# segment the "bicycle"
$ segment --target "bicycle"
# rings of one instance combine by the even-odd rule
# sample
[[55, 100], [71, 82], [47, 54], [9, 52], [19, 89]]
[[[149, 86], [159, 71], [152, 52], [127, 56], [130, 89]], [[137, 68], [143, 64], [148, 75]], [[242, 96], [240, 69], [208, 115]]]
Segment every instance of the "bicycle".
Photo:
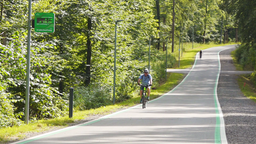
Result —
[[147, 97], [146, 99], [147, 88], [151, 85], [145, 85], [147, 86], [142, 86], [143, 88], [142, 101], [142, 109], [146, 108], [146, 104], [148, 101]]

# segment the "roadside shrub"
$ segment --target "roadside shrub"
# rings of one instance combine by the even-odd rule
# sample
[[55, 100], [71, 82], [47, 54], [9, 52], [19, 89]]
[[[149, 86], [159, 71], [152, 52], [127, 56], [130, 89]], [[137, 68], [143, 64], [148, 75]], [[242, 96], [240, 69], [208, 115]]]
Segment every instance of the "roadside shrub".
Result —
[[[31, 55], [33, 55], [31, 58], [30, 81], [30, 118], [40, 119], [43, 118], [53, 118], [57, 117], [62, 116], [66, 113], [67, 108], [67, 104], [63, 97], [60, 96], [58, 91], [56, 87], [51, 87], [52, 81], [51, 74], [49, 69], [60, 69], [60, 67], [56, 61], [57, 59], [55, 55], [52, 54], [47, 50], [52, 49], [53, 45], [48, 43], [41, 43], [37, 42], [31, 49]], [[0, 72], [0, 79], [2, 83], [6, 84], [6, 93], [10, 93], [12, 96], [12, 100], [13, 100], [11, 104], [15, 107], [14, 112], [21, 120], [24, 116], [26, 81], [26, 42], [26, 34], [24, 29], [20, 29], [20, 31], [15, 31], [12, 36], [12, 40], [5, 46], [0, 44], [0, 50], [1, 48], [0, 57], [1, 57], [0, 62], [1, 67]]]
[[4, 87], [0, 85], [0, 128], [3, 127], [9, 127], [18, 125], [22, 124], [22, 121], [20, 119], [16, 118], [16, 116], [14, 114], [14, 108], [12, 104], [11, 95], [7, 93], [5, 93], [4, 88]]
[[111, 95], [110, 94], [111, 88], [106, 86], [94, 86], [92, 85], [88, 87], [76, 87], [74, 90], [74, 106], [76, 110], [85, 110], [97, 108], [99, 107], [108, 105], [112, 103], [110, 99]]
[[[245, 45], [245, 44], [240, 46], [238, 47], [240, 48], [236, 49], [235, 54], [236, 60], [237, 58], [237, 64], [238, 62], [242, 66], [244, 70], [256, 70], [256, 45]], [[253, 84], [256, 85], [256, 72], [254, 72], [249, 76], [248, 77]]]
[[254, 45], [242, 45], [236, 50], [235, 55], [236, 58], [238, 63], [242, 65], [243, 69], [250, 70], [255, 70], [256, 68], [256, 46]]
[[[165, 77], [166, 65], [166, 58], [165, 54], [161, 54], [161, 56], [159, 53], [158, 57], [155, 58], [152, 65], [151, 72], [150, 72], [153, 78], [154, 83], [154, 87], [155, 86], [159, 85], [163, 80], [164, 82]], [[174, 64], [176, 61], [175, 57], [174, 57], [170, 54], [168, 54], [167, 57], [167, 66], [168, 68], [172, 68]]]
[[141, 72], [143, 68], [138, 68], [137, 66], [137, 68], [121, 72], [121, 77], [118, 78], [118, 80], [119, 80], [117, 85], [116, 86], [116, 98], [117, 96], [116, 102], [121, 102], [126, 100], [132, 98], [133, 93], [135, 90], [139, 90], [139, 87], [137, 86], [137, 82], [140, 75], [140, 70]]

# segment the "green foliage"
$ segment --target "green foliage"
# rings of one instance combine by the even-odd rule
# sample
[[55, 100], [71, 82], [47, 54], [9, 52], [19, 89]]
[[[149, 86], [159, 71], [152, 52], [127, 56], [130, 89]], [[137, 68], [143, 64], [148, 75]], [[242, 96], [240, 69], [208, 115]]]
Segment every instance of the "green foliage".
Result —
[[[30, 117], [34, 119], [52, 118], [61, 116], [67, 113], [67, 99], [70, 86], [75, 88], [75, 106], [79, 109], [89, 109], [107, 105], [111, 103], [112, 97], [114, 56], [114, 38], [115, 24], [116, 20], [125, 20], [117, 24], [117, 42], [116, 101], [121, 102], [134, 96], [134, 92], [138, 89], [137, 84], [138, 77], [144, 68], [148, 68], [148, 45], [150, 36], [154, 36], [153, 41], [151, 38], [151, 72], [154, 82], [155, 87], [165, 80], [166, 59], [165, 52], [167, 40], [170, 42], [171, 36], [172, 17], [171, 13], [173, 4], [172, 1], [160, 0], [160, 31], [157, 30], [158, 24], [156, 18], [155, 0], [96, 0], [92, 1], [78, 0], [41, 0], [32, 2], [32, 12], [33, 16], [37, 12], [51, 12], [55, 13], [55, 33], [35, 33], [32, 28], [31, 39], [31, 61], [30, 82], [31, 86], [30, 93]], [[24, 106], [26, 85], [27, 25], [27, 15], [28, 1], [24, 0], [5, 0], [3, 4], [3, 14], [0, 20], [0, 84], [4, 85], [0, 101], [5, 101], [9, 109], [1, 109], [5, 116], [1, 120], [5, 121], [5, 117], [14, 118], [13, 124], [6, 123], [2, 126], [11, 126], [19, 123], [24, 117]], [[192, 33], [191, 28], [195, 25], [195, 37], [197, 42], [202, 42], [205, 38], [208, 42], [213, 40], [218, 41], [220, 30], [220, 15], [224, 17], [223, 10], [218, 7], [222, 0], [208, 0], [208, 5], [200, 0], [181, 0], [176, 3], [175, 9], [176, 15], [175, 22], [175, 40], [173, 43], [177, 44], [180, 36], [183, 41], [191, 41]], [[174, 54], [168, 54], [168, 68], [172, 67], [176, 61]], [[90, 77], [90, 85], [85, 88], [87, 78]], [[155, 47], [159, 41], [162, 49], [158, 50]], [[232, 17], [228, 17], [229, 21], [226, 22], [232, 27], [234, 23], [230, 23]], [[204, 12], [207, 5], [208, 7], [208, 13]], [[202, 34], [206, 32], [205, 36]]]
[[11, 95], [5, 92], [6, 88], [5, 86], [0, 83], [0, 127], [10, 127], [15, 125], [19, 125], [23, 123], [18, 119], [16, 117], [14, 114], [14, 108], [12, 104], [12, 102], [14, 102], [16, 101], [12, 99]]
[[89, 87], [76, 87], [74, 91], [74, 105], [75, 109], [80, 110], [85, 110], [98, 108], [102, 106], [105, 106], [111, 104], [110, 96], [110, 92], [111, 90], [109, 87], [105, 86], [100, 87], [98, 86], [93, 86]]
[[[151, 74], [153, 78], [154, 82], [154, 86], [158, 86], [160, 84], [165, 81], [166, 69], [166, 55], [163, 53], [158, 54], [156, 57], [154, 57], [152, 64], [153, 62], [152, 67]], [[172, 68], [174, 65], [176, 61], [175, 57], [171, 56], [173, 55], [168, 54], [167, 57], [168, 62], [167, 65], [168, 68]]]
[[243, 69], [250, 70], [255, 70], [256, 68], [256, 46], [254, 46], [240, 45], [238, 49], [235, 52], [235, 57], [237, 61], [243, 68]]
[[[224, 3], [229, 5], [227, 8], [228, 13], [231, 14], [235, 15], [237, 25], [238, 25], [239, 29], [239, 33], [241, 37], [241, 39], [242, 45], [236, 50], [235, 54], [235, 58], [237, 61], [237, 63], [241, 65], [243, 69], [248, 70], [256, 70], [256, 43], [255, 45], [256, 39], [256, 32], [255, 28], [256, 18], [256, 14], [255, 16], [256, 11], [255, 7], [256, 5], [256, 1], [246, 0], [231, 0], [233, 1], [228, 0], [224, 0]], [[250, 77], [250, 81], [255, 84], [256, 77], [255, 73], [256, 72], [252, 73]]]
[[256, 18], [256, 11], [255, 7], [256, 5], [256, 1], [246, 0], [235, 0], [233, 3], [237, 6], [235, 10], [236, 10], [236, 19], [239, 26], [242, 42], [247, 44], [247, 46], [249, 46], [254, 43], [255, 43], [256, 39], [256, 32], [255, 28]]
[[[50, 87], [51, 81], [51, 75], [49, 72], [50, 67], [55, 65], [54, 56], [48, 54], [48, 49], [52, 47], [52, 45], [43, 43], [36, 43], [39, 45], [34, 45], [31, 50], [31, 75], [30, 106], [31, 110], [30, 113], [31, 117], [42, 118], [58, 117], [64, 113], [61, 111], [66, 109], [66, 103], [58, 94], [56, 88]], [[12, 39], [7, 46], [1, 46], [1, 58], [0, 62], [1, 64], [1, 68], [0, 73], [2, 76], [1, 82], [8, 84], [7, 88], [6, 90], [13, 95], [13, 99], [16, 99], [13, 103], [15, 107], [15, 112], [21, 119], [24, 114], [23, 110], [24, 108], [25, 90], [26, 58], [25, 60], [26, 50], [26, 39], [25, 41], [26, 34], [24, 30], [20, 28], [20, 31], [15, 31], [13, 35], [12, 34]]]

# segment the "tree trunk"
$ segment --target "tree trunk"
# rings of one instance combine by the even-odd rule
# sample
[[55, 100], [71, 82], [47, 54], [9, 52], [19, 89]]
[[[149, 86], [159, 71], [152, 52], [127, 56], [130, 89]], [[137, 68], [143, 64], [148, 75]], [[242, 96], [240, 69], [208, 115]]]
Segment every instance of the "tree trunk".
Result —
[[2, 21], [3, 11], [3, 0], [1, 3], [1, 14], [0, 23]]
[[238, 28], [236, 28], [236, 42], [240, 41], [238, 39]]
[[[158, 25], [157, 29], [160, 30], [160, 11], [159, 0], [156, 0], [156, 5], [157, 13]], [[160, 37], [158, 40], [158, 44], [157, 48], [159, 51], [160, 47]]]
[[172, 26], [172, 54], [174, 51], [174, 30], [175, 26], [174, 28], [175, 22], [175, 0], [173, 0], [173, 13]]
[[223, 42], [225, 45], [226, 41], [226, 29], [224, 32], [224, 38]]
[[[163, 51], [167, 50], [166, 49], [165, 44], [165, 40], [164, 38], [163, 45]], [[166, 17], [163, 17], [163, 23], [165, 26], [166, 22]]]
[[229, 41], [229, 30], [227, 28], [227, 44]]
[[7, 33], [3, 32], [2, 37], [3, 37], [2, 42], [3, 45], [7, 45], [7, 41], [6, 34]]
[[[0, 23], [2, 21], [3, 17], [3, 5], [4, 5], [2, 0], [1, 5], [1, 12]], [[3, 39], [1, 39], [1, 43], [4, 45], [6, 45], [6, 41], [3, 37]], [[4, 38], [4, 33], [0, 34], [3, 35]]]
[[87, 87], [90, 83], [91, 78], [90, 80], [91, 75], [90, 77], [91, 60], [91, 50], [92, 52], [91, 45], [91, 36], [90, 38], [91, 34], [92, 25], [91, 22], [91, 18], [88, 18], [88, 27], [87, 42], [87, 60], [86, 71], [86, 75], [85, 84]]
[[223, 18], [222, 16], [221, 25], [221, 31], [220, 36], [221, 34], [220, 39], [220, 44], [222, 44], [222, 40], [223, 30]]
[[[3, 45], [7, 45], [7, 37], [6, 39], [7, 36], [5, 32], [2, 32], [2, 36], [3, 38], [2, 37], [1, 42]], [[3, 14], [4, 8], [3, 9], [4, 4], [4, 0], [2, 0], [1, 5], [1, 17], [0, 22], [1, 22], [3, 18]], [[7, 16], [8, 18], [8, 15]]]
[[[64, 80], [63, 79], [65, 78], [59, 77], [60, 80], [59, 83], [58, 89], [61, 96], [63, 96], [63, 94], [62, 94], [64, 91]], [[64, 51], [63, 47], [63, 43], [61, 43], [58, 45], [60, 49], [59, 50], [59, 54], [62, 55], [63, 55]], [[60, 72], [59, 75], [62, 76], [63, 72]]]
[[[63, 96], [64, 88], [64, 81], [61, 77], [61, 79], [59, 83], [59, 92], [61, 96]], [[62, 73], [59, 74], [62, 75]]]

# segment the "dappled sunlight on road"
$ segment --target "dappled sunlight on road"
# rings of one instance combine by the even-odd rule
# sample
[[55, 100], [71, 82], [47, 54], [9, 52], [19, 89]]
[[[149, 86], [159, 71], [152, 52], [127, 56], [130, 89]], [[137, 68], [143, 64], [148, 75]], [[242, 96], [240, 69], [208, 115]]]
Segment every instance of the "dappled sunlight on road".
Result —
[[170, 92], [159, 98], [149, 102], [146, 109], [142, 109], [140, 105], [133, 107], [129, 109], [106, 116], [88, 123], [82, 124], [67, 131], [58, 132], [58, 134], [53, 134], [47, 137], [31, 142], [37, 144], [53, 143], [57, 144], [74, 143], [87, 143], [94, 144], [103, 143], [101, 144], [109, 143], [113, 144], [116, 143], [120, 144], [127, 143], [145, 143], [149, 144], [164, 143], [168, 144], [172, 143], [189, 144], [194, 143], [198, 144], [202, 143], [207, 144], [213, 144], [217, 141], [225, 141], [225, 132], [224, 135], [220, 119], [219, 110], [216, 101], [216, 86], [219, 72], [218, 53], [223, 47], [213, 49], [205, 50], [204, 51], [203, 59], [197, 60], [196, 64], [181, 84]]

